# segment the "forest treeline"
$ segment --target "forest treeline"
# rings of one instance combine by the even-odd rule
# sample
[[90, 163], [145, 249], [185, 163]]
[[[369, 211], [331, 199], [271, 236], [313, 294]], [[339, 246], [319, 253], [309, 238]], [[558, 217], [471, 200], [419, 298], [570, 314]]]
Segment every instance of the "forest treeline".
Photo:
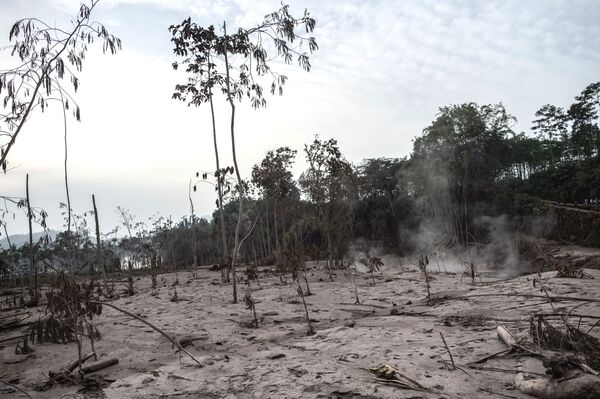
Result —
[[[489, 240], [489, 219], [503, 215], [509, 219], [507, 229], [526, 233], [535, 228], [527, 223], [540, 207], [538, 199], [578, 203], [595, 203], [600, 197], [600, 86], [599, 82], [588, 85], [567, 109], [547, 104], [537, 110], [530, 134], [513, 132], [515, 119], [502, 104], [483, 105], [468, 103], [443, 107], [432, 121], [414, 141], [412, 153], [405, 158], [372, 158], [353, 165], [344, 156], [336, 139], [316, 137], [301, 150], [284, 147], [271, 150], [252, 168], [251, 175], [243, 182], [246, 198], [240, 225], [240, 262], [277, 265], [283, 269], [311, 259], [327, 259], [330, 266], [341, 263], [353, 248], [368, 253], [373, 249], [400, 254], [463, 246], [471, 242]], [[102, 259], [107, 270], [150, 268], [178, 268], [209, 264], [227, 265], [238, 220], [238, 184], [231, 166], [212, 173], [199, 173], [197, 185], [206, 182], [222, 186], [223, 218], [219, 215], [218, 198], [211, 221], [195, 216], [190, 192], [191, 213], [178, 221], [158, 216], [147, 223], [136, 219], [125, 209], [119, 208], [123, 225], [102, 236]], [[73, 216], [73, 229], [58, 234], [55, 240], [41, 240], [35, 244], [35, 253], [41, 267], [47, 270], [72, 268], [74, 272], [98, 272], [96, 242], [87, 221], [92, 213]], [[0, 250], [0, 268], [3, 275], [26, 271], [29, 251], [26, 245]], [[302, 156], [308, 167], [294, 180], [292, 165]], [[123, 234], [115, 238], [117, 229]]]

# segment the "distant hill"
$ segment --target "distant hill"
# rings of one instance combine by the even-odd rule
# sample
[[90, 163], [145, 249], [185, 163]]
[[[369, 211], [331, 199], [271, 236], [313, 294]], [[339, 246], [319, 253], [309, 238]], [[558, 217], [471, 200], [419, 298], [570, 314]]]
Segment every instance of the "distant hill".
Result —
[[[15, 235], [9, 235], [10, 243], [19, 247], [29, 242], [29, 234], [15, 234]], [[8, 242], [5, 236], [3, 234], [0, 240], [0, 247], [5, 249], [8, 248]], [[44, 233], [42, 232], [33, 232], [33, 241], [37, 242]], [[59, 232], [51, 229], [47, 232], [50, 237], [53, 240]]]

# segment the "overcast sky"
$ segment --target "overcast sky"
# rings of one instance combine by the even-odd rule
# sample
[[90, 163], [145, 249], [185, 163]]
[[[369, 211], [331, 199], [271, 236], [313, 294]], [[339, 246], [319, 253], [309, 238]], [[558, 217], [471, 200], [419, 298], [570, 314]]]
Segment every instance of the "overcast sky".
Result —
[[[304, 168], [302, 148], [316, 134], [337, 139], [344, 154], [353, 163], [369, 157], [401, 157], [410, 154], [413, 139], [434, 119], [438, 107], [462, 102], [503, 103], [518, 120], [515, 131], [528, 131], [535, 111], [546, 102], [566, 107], [586, 85], [600, 79], [600, 0], [489, 1], [365, 1], [290, 0], [291, 12], [300, 16], [306, 7], [318, 22], [314, 33], [321, 49], [313, 56], [311, 73], [285, 68], [289, 79], [282, 97], [268, 98], [268, 108], [255, 111], [246, 103], [238, 108], [237, 130], [240, 166], [245, 177], [253, 164], [259, 162], [267, 150], [286, 145], [300, 151], [296, 175]], [[69, 167], [72, 204], [76, 214], [91, 209], [91, 194], [96, 194], [103, 231], [108, 231], [117, 224], [116, 205], [128, 207], [141, 221], [157, 213], [177, 219], [189, 212], [188, 183], [197, 170], [214, 170], [214, 156], [208, 107], [191, 108], [170, 98], [175, 84], [182, 79], [170, 66], [174, 60], [168, 27], [190, 16], [200, 25], [220, 24], [225, 19], [230, 27], [254, 25], [280, 5], [280, 0], [101, 0], [94, 12], [95, 18], [123, 41], [123, 51], [114, 56], [102, 55], [101, 49], [92, 45], [80, 76], [81, 86], [76, 96], [82, 110], [82, 122], [69, 118]], [[9, 156], [11, 170], [0, 178], [0, 194], [22, 196], [25, 190], [25, 175], [29, 172], [32, 203], [49, 211], [49, 227], [60, 229], [63, 224], [57, 204], [65, 201], [63, 174], [62, 110], [55, 106], [30, 118]], [[8, 32], [14, 20], [33, 15], [53, 25], [68, 27], [71, 16], [78, 10], [79, 0], [0, 0], [0, 46], [8, 45]], [[222, 164], [231, 165], [227, 103], [220, 97], [216, 103]], [[201, 183], [193, 196], [197, 215], [211, 214], [214, 207], [214, 189]], [[21, 213], [7, 222], [10, 234], [26, 231], [26, 220]], [[0, 70], [15, 65], [17, 59], [0, 52]]]

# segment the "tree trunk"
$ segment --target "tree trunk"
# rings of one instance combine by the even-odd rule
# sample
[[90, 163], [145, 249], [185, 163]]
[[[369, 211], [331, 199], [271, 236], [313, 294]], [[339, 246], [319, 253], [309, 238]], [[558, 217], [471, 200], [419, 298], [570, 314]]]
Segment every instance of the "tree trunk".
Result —
[[26, 176], [26, 194], [28, 214], [29, 241], [30, 272], [33, 283], [33, 288], [32, 293], [33, 297], [31, 298], [33, 302], [37, 301], [38, 280], [37, 279], [37, 270], [35, 266], [34, 251], [33, 243], [32, 224], [33, 215], [31, 209], [29, 189], [29, 173]]
[[[71, 205], [68, 181], [68, 151], [67, 128], [66, 108], [65, 106], [62, 88], [59, 91], [61, 98], [63, 113], [64, 135], [64, 178], [67, 203], [67, 229], [68, 259], [69, 269], [71, 273], [73, 273], [74, 267], [74, 247], [73, 238], [71, 234], [71, 228], [72, 218]], [[93, 263], [89, 264], [93, 266]]]
[[329, 276], [332, 282], [333, 281], [334, 281], [332, 273], [333, 261], [333, 256], [332, 235], [330, 230], [328, 227], [327, 232], [327, 237], [328, 257], [328, 263], [327, 261], [328, 269]]
[[259, 224], [260, 234], [260, 249], [262, 254], [262, 258], [266, 258], [268, 253], [267, 248], [267, 246], [265, 238], [265, 228], [263, 220], [259, 212], [259, 220], [260, 226]]
[[278, 205], [276, 201], [274, 204], [273, 210], [274, 218], [274, 225], [275, 245], [276, 261], [277, 265], [279, 263], [280, 255], [281, 255], [280, 250], [280, 245], [278, 229], [279, 229], [278, 222]]
[[98, 213], [94, 194], [92, 194], [93, 208], [95, 221], [96, 239], [97, 249], [96, 247], [97, 255], [97, 265], [101, 268], [103, 276], [104, 283], [104, 287], [107, 294], [109, 293], [106, 271], [106, 267], [103, 261], [100, 234]]
[[234, 250], [231, 262], [231, 270], [233, 282], [233, 303], [237, 303], [237, 290], [236, 271], [235, 267], [236, 259], [239, 249], [239, 237], [240, 229], [243, 213], [243, 205], [244, 189], [237, 161], [235, 142], [235, 106], [231, 95], [228, 56], [227, 41], [226, 24], [225, 21], [223, 25], [225, 40], [225, 48], [224, 55], [226, 71], [226, 78], [227, 96], [231, 109], [231, 120], [230, 129], [231, 133], [232, 153], [235, 171], [238, 183], [239, 202], [238, 217], [234, 238]]
[[188, 195], [190, 203], [190, 210], [191, 216], [190, 225], [192, 232], [192, 250], [193, 266], [195, 269], [198, 265], [197, 240], [196, 238], [195, 223], [194, 207], [192, 198], [191, 197], [191, 179], [190, 181], [188, 191]]
[[271, 243], [270, 229], [269, 222], [269, 214], [268, 199], [265, 198], [265, 207], [266, 217], [265, 215], [266, 223], [267, 244], [267, 248], [269, 255], [273, 254]]
[[[229, 257], [228, 250], [227, 239], [225, 225], [223, 205], [223, 191], [221, 182], [219, 157], [217, 141], [216, 126], [212, 94], [212, 90], [209, 86], [209, 100], [211, 113], [213, 136], [213, 142], [215, 154], [216, 168], [219, 175], [217, 179], [218, 203], [222, 244], [222, 252], [223, 261]], [[221, 278], [223, 284], [229, 279], [224, 267], [221, 271]], [[209, 65], [209, 81], [211, 77], [211, 69]]]

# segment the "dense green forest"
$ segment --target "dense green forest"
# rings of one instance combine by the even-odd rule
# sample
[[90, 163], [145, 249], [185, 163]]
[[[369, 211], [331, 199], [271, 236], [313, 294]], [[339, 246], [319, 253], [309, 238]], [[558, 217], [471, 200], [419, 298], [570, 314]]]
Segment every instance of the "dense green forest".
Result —
[[[308, 259], [328, 259], [331, 266], [341, 263], [352, 248], [368, 253], [373, 248], [401, 255], [432, 251], [436, 248], [454, 248], [488, 240], [490, 225], [482, 221], [501, 216], [508, 220], [505, 227], [510, 232], [533, 233], [534, 226], [527, 223], [528, 218], [540, 213], [540, 200], [596, 205], [600, 196], [600, 82], [588, 85], [567, 109], [545, 104], [536, 112], [530, 133], [513, 131], [515, 119], [502, 104], [482, 105], [470, 103], [442, 107], [433, 120], [414, 141], [412, 153], [408, 157], [367, 159], [355, 165], [346, 160], [336, 139], [316, 138], [302, 149], [278, 148], [267, 152], [254, 166], [248, 179], [243, 181], [246, 198], [240, 225], [240, 258], [243, 262], [278, 265], [283, 268]], [[190, 215], [178, 221], [158, 217], [148, 223], [136, 220], [126, 209], [121, 209], [123, 238], [117, 239], [110, 233], [102, 236], [103, 262], [109, 271], [141, 268], [176, 268], [207, 264], [227, 264], [232, 249], [238, 214], [238, 182], [233, 179], [234, 168], [228, 167], [214, 173], [198, 174], [198, 183], [213, 182], [222, 188], [223, 218], [219, 215], [218, 203], [211, 221], [194, 215], [192, 198]], [[72, 264], [76, 272], [98, 272], [93, 266], [97, 256], [94, 233], [88, 226], [93, 211], [79, 216], [73, 215], [73, 229], [58, 234], [55, 240], [40, 240], [35, 245], [36, 256], [45, 270], [63, 269]], [[30, 251], [27, 246], [13, 246], [0, 252], [0, 268], [4, 275], [16, 273], [26, 264]], [[304, 157], [308, 166], [296, 180], [291, 167], [299, 157]], [[75, 251], [67, 250], [69, 241], [74, 241]], [[435, 231], [424, 238], [423, 230]]]

